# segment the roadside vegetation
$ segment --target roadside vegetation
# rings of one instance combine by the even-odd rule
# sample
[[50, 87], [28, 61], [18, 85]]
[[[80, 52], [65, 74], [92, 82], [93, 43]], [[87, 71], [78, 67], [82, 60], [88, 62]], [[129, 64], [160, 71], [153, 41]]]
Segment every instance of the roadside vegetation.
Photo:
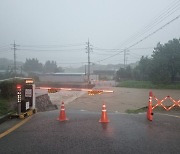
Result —
[[150, 89], [180, 89], [180, 82], [178, 82], [170, 84], [171, 83], [167, 84], [161, 84], [163, 83], [159, 84], [154, 84], [150, 81], [139, 81], [131, 80], [128, 80], [124, 81], [118, 82], [120, 83], [116, 86], [120, 87], [135, 88]]
[[13, 65], [13, 61], [4, 58], [0, 58], [0, 70], [3, 70], [4, 72], [0, 74], [0, 80], [1, 80], [14, 77], [14, 76], [18, 77], [22, 77], [27, 76], [35, 78], [33, 79], [37, 79], [37, 78], [36, 74], [43, 73], [54, 73], [63, 72], [65, 71], [61, 68], [63, 67], [58, 67], [55, 61], [49, 61], [49, 60], [45, 62], [45, 64], [40, 63], [39, 60], [34, 58], [30, 59], [26, 59], [25, 63], [19, 62], [17, 62], [17, 66], [18, 64], [16, 75], [14, 72], [13, 67], [9, 67], [12, 65]]
[[14, 103], [16, 103], [16, 85], [19, 84], [23, 84], [22, 81], [18, 80], [14, 80], [14, 79], [12, 80], [8, 80], [1, 82], [0, 83], [0, 116], [1, 116], [8, 113], [9, 112], [14, 110]]
[[140, 113], [147, 112], [147, 107], [143, 107], [143, 108], [133, 110], [129, 110], [131, 109], [126, 110], [126, 113], [132, 114], [136, 114]]
[[180, 89], [180, 39], [174, 39], [169, 41], [167, 42], [169, 43], [162, 44], [158, 43], [156, 47], [154, 48], [153, 53], [150, 57], [146, 57], [142, 56], [138, 64], [133, 68], [129, 66], [122, 68], [119, 69], [116, 74], [116, 81], [120, 82], [119, 86], [135, 88], [148, 88], [169, 89]]
[[[149, 107], [142, 107], [142, 108], [131, 110], [133, 109], [130, 109], [126, 110], [126, 113], [131, 114], [137, 114], [147, 112], [147, 108]], [[153, 113], [159, 113], [157, 112], [163, 113], [167, 113], [167, 111], [163, 109], [164, 108], [157, 106], [159, 107], [156, 107], [153, 111]], [[170, 112], [169, 110], [168, 113], [179, 113], [180, 109], [179, 107], [173, 107]]]
[[0, 97], [0, 116], [7, 114], [9, 111], [10, 113], [10, 101], [11, 100]]

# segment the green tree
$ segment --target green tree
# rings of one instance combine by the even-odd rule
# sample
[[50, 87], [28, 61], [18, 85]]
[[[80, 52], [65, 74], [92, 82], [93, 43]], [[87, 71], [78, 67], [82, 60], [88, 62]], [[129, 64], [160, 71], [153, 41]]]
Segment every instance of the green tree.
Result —
[[44, 66], [44, 72], [49, 73], [54, 73], [58, 72], [58, 68], [56, 62], [54, 61], [48, 61], [50, 60], [46, 61], [46, 62]]
[[133, 77], [138, 80], [149, 80], [149, 76], [151, 69], [151, 64], [152, 60], [147, 57], [142, 56], [139, 62], [138, 67], [137, 65], [133, 71]]
[[26, 61], [23, 66], [23, 70], [27, 72], [42, 72], [43, 71], [43, 67], [42, 63], [40, 63], [37, 59], [33, 58], [31, 59], [26, 59]]
[[116, 76], [116, 80], [118, 81], [122, 79], [132, 79], [132, 68], [129, 66], [125, 67], [127, 68], [121, 68], [117, 71]]
[[151, 77], [151, 81], [155, 82], [155, 83], [159, 82], [158, 83], [162, 82], [163, 83], [173, 83], [175, 80], [178, 74], [179, 72], [180, 74], [180, 39], [175, 39], [168, 41], [168, 43], [164, 44], [165, 45], [158, 43], [156, 48], [154, 50], [152, 57], [152, 65], [150, 77]]
[[58, 67], [58, 72], [64, 72], [64, 69], [62, 67]]

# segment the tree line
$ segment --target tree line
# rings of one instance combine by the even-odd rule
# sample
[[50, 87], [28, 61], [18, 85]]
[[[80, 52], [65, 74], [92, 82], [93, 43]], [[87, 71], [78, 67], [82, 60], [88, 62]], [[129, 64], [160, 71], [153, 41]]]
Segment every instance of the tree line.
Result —
[[164, 44], [158, 43], [156, 47], [154, 48], [153, 53], [150, 57], [145, 56], [147, 57], [142, 56], [138, 64], [135, 68], [130, 68], [132, 67], [128, 66], [125, 68], [121, 68], [117, 71], [116, 78], [117, 81], [124, 79], [147, 81], [150, 81], [157, 84], [158, 83], [173, 83], [180, 80], [180, 39], [173, 39]]
[[53, 73], [61, 72], [65, 71], [61, 68], [63, 67], [58, 67], [56, 62], [54, 61], [46, 61], [44, 65], [37, 60], [39, 59], [33, 58], [31, 59], [26, 59], [26, 61], [23, 66], [23, 70], [25, 70], [27, 72], [38, 72], [43, 73], [41, 72], [46, 73]]
[[16, 69], [16, 75], [14, 69], [14, 64], [12, 60], [10, 60], [3, 58], [5, 59], [0, 59], [0, 71], [1, 69], [0, 76], [0, 80], [3, 79], [10, 78], [16, 76], [18, 77], [19, 76], [21, 77], [29, 75], [32, 76], [33, 74], [33, 76], [38, 73], [51, 73], [64, 72], [63, 68], [62, 67], [58, 67], [56, 62], [55, 61], [51, 61], [49, 60], [45, 62], [45, 64], [40, 63], [38, 59], [37, 58], [27, 59], [26, 59], [25, 63], [19, 62], [17, 62]]

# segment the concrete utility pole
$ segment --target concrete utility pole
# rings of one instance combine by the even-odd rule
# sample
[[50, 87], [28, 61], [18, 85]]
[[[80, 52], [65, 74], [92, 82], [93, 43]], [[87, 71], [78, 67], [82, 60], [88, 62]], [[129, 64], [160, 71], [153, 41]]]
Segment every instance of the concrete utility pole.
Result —
[[16, 76], [16, 72], [17, 68], [16, 63], [16, 53], [17, 47], [16, 49], [17, 45], [16, 45], [14, 40], [14, 43], [15, 44], [10, 44], [14, 47], [12, 48], [14, 51], [14, 68], [15, 78]]
[[88, 84], [90, 84], [90, 62], [91, 64], [90, 59], [90, 54], [91, 50], [89, 40], [89, 38], [87, 44], [86, 42], [87, 45], [86, 50], [87, 48], [88, 58], [88, 69], [87, 73], [88, 77]]
[[126, 48], [124, 51], [124, 69], [126, 66], [127, 62], [127, 58], [128, 52], [127, 54], [128, 50]]
[[126, 55], [126, 50], [124, 50], [124, 69], [125, 67]]
[[86, 69], [86, 64], [85, 67], [85, 76], [87, 74]]

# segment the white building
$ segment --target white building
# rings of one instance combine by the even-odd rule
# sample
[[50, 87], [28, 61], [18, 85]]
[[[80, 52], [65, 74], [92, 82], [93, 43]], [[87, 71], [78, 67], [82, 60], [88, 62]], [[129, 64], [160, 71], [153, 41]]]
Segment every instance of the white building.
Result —
[[68, 83], [82, 83], [87, 82], [87, 75], [84, 73], [50, 73], [48, 74], [43, 74], [39, 75], [39, 80], [42, 82], [53, 82]]

